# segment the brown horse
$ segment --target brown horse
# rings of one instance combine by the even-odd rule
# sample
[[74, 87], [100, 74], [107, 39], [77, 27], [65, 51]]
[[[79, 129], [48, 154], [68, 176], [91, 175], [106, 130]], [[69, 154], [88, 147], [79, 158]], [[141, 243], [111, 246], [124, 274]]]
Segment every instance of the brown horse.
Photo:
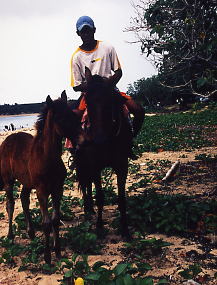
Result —
[[[111, 167], [115, 172], [117, 176], [118, 194], [118, 206], [120, 213], [120, 221], [121, 233], [123, 237], [129, 238], [129, 234], [126, 211], [125, 185], [128, 171], [128, 159], [132, 144], [132, 132], [131, 127], [124, 113], [124, 107], [125, 99], [114, 88], [115, 82], [115, 78], [106, 79], [96, 75], [92, 76], [90, 70], [86, 67], [86, 73], [87, 91], [85, 97], [89, 121], [89, 126], [86, 133], [85, 141], [86, 143], [80, 146], [76, 153], [75, 159], [77, 168], [77, 175], [84, 199], [84, 210], [87, 217], [90, 212], [93, 212], [92, 183], [95, 183], [96, 193], [96, 203], [98, 210], [97, 231], [99, 235], [103, 227], [102, 214], [103, 210], [104, 198], [101, 182], [101, 171], [106, 167]], [[140, 126], [144, 117], [143, 109], [140, 105], [138, 108], [141, 112], [142, 116]]]
[[[12, 223], [14, 207], [13, 186], [16, 178], [23, 186], [21, 193], [21, 200], [27, 227], [27, 231], [31, 239], [34, 238], [35, 234], [33, 227], [29, 210], [30, 198], [31, 189], [36, 189], [37, 197], [39, 201], [42, 218], [42, 222], [45, 239], [45, 243], [44, 258], [47, 263], [51, 263], [51, 253], [49, 244], [50, 232], [53, 231], [54, 243], [54, 249], [57, 257], [60, 257], [59, 220], [60, 222], [60, 203], [63, 192], [63, 185], [66, 174], [66, 169], [61, 158], [62, 150], [62, 138], [66, 137], [74, 141], [77, 135], [79, 128], [79, 122], [76, 116], [67, 104], [67, 98], [64, 91], [60, 98], [54, 101], [48, 96], [46, 100], [46, 106], [40, 115], [36, 123], [36, 134], [34, 137], [28, 133], [22, 132], [16, 133], [8, 136], [0, 147], [0, 182], [6, 191], [7, 201], [6, 205], [9, 219], [9, 226], [8, 237], [13, 239]], [[53, 206], [53, 211], [51, 219], [48, 213], [48, 197], [51, 195]]]

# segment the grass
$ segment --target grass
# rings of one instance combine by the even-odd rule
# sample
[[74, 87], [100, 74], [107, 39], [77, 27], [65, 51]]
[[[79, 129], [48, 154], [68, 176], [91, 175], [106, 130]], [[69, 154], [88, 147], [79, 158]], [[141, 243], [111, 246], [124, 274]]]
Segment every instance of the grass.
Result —
[[214, 141], [209, 139], [213, 132], [217, 130], [216, 126], [217, 124], [217, 113], [216, 109], [211, 109], [195, 113], [192, 112], [186, 113], [168, 114], [152, 116], [146, 116], [141, 132], [138, 137], [136, 142], [138, 147], [135, 147], [136, 152], [153, 151], [155, 152], [161, 149], [164, 150], [176, 151], [181, 150], [190, 150], [202, 147], [215, 145]]
[[199, 229], [204, 233], [207, 232], [217, 232], [217, 218], [216, 213], [217, 205], [217, 201], [213, 200], [201, 201], [196, 201], [193, 196], [191, 197], [183, 195], [178, 195], [160, 194], [155, 191], [155, 189], [146, 189], [143, 194], [133, 196], [128, 198], [128, 212], [131, 226], [133, 227], [135, 231], [144, 232], [142, 231], [151, 232], [159, 232], [169, 234], [175, 234], [182, 235], [188, 233], [192, 233], [194, 234], [198, 232], [198, 225], [203, 223], [203, 227]]

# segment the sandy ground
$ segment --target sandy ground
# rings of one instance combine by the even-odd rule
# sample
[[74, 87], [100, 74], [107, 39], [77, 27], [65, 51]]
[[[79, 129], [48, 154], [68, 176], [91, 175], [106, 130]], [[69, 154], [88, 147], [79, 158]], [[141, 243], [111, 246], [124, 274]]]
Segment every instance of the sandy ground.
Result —
[[[150, 275], [157, 276], [170, 276], [171, 282], [170, 284], [177, 285], [184, 283], [176, 275], [180, 267], [192, 264], [192, 260], [186, 261], [186, 254], [191, 251], [196, 251], [200, 254], [203, 254], [197, 242], [185, 239], [185, 243], [183, 243], [183, 239], [176, 236], [169, 236], [157, 234], [154, 234], [149, 237], [163, 238], [166, 241], [171, 242], [173, 245], [168, 248], [164, 251], [164, 254], [150, 261], [153, 268]], [[42, 273], [33, 273], [29, 271], [18, 272], [18, 267], [8, 267], [8, 265], [0, 264], [0, 285], [22, 285], [55, 285], [59, 284], [58, 280], [61, 279], [61, 275], [55, 274], [49, 276]], [[140, 173], [143, 174], [145, 170], [146, 161], [169, 160], [172, 162], [179, 160], [182, 166], [195, 161], [195, 156], [202, 153], [211, 154], [217, 154], [217, 147], [208, 147], [190, 152], [171, 152], [145, 153], [135, 162], [140, 164]], [[99, 260], [107, 262], [110, 264], [115, 265], [124, 259], [120, 250], [122, 243], [120, 236], [115, 235], [113, 231], [106, 238], [105, 245], [100, 255], [89, 256], [89, 263], [92, 264]], [[104, 212], [104, 219], [109, 222], [116, 210], [116, 206], [106, 206]], [[8, 226], [7, 219], [1, 219], [0, 228], [0, 236], [4, 236], [7, 234]], [[192, 191], [193, 194], [196, 188], [198, 192], [198, 185], [185, 185], [183, 184], [179, 190], [183, 193]], [[200, 191], [213, 191], [217, 185], [217, 181], [211, 184], [201, 186]], [[16, 200], [14, 217], [21, 212], [21, 207], [20, 200]], [[202, 275], [208, 274], [209, 276], [213, 277], [216, 269], [203, 269]], [[7, 218], [5, 207], [5, 201], [0, 204], [0, 213], [3, 212]], [[205, 283], [201, 282], [200, 284], [213, 285], [217, 283], [213, 278]], [[2, 142], [9, 133], [0, 133], [0, 143]], [[36, 200], [34, 190], [31, 196], [31, 204], [35, 204]], [[214, 245], [211, 254], [217, 258], [217, 250]], [[129, 175], [128, 180], [128, 185], [135, 181], [133, 177]], [[66, 151], [63, 156], [64, 160], [67, 161], [69, 155]], [[26, 129], [25, 131], [34, 135], [34, 129]], [[16, 238], [16, 243], [22, 243], [22, 241]], [[79, 192], [74, 192], [73, 195], [78, 195]], [[168, 169], [164, 169], [166, 174]]]
[[20, 130], [19, 128], [19, 130], [11, 131], [4, 132], [0, 132], [0, 144], [2, 143], [5, 138], [9, 135], [13, 133], [22, 132], [20, 131], [25, 132], [32, 134], [33, 135], [35, 134], [35, 130], [32, 126], [32, 128], [24, 128]]

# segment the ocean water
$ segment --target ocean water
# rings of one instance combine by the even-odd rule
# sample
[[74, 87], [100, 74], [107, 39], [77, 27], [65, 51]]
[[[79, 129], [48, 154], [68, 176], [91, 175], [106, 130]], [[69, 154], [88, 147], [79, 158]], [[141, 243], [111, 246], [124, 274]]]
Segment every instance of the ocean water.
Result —
[[15, 128], [16, 129], [29, 128], [33, 127], [35, 123], [37, 120], [38, 114], [32, 114], [30, 115], [22, 115], [4, 116], [0, 117], [0, 132], [4, 131], [5, 130], [10, 127], [10, 124], [13, 124]]

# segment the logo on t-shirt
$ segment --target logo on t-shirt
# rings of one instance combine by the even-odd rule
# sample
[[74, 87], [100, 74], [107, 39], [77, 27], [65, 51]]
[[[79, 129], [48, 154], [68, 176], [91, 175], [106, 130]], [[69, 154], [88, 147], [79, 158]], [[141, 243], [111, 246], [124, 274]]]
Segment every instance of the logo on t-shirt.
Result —
[[101, 60], [101, 58], [96, 58], [98, 59], [94, 59], [90, 62], [93, 63], [94, 63]]

